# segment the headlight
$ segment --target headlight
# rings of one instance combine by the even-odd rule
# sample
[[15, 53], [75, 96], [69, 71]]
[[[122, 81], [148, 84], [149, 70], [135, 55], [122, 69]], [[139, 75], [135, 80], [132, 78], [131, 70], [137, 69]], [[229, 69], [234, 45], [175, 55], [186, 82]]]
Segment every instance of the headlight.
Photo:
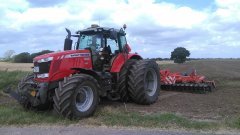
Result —
[[37, 74], [37, 78], [48, 78], [49, 76], [49, 74], [47, 73], [43, 73], [45, 74]]
[[54, 60], [53, 59], [53, 57], [47, 57], [49, 58], [45, 58], [38, 60], [38, 63], [46, 62]]

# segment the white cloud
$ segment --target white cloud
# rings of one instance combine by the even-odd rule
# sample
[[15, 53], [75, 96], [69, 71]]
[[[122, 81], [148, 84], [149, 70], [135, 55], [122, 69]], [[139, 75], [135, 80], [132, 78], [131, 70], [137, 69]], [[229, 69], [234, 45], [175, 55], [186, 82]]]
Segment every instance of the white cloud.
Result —
[[[62, 42], [65, 36], [64, 27], [69, 27], [73, 30], [81, 29], [89, 26], [93, 23], [99, 23], [104, 26], [115, 27], [120, 28], [123, 24], [127, 23], [128, 40], [131, 45], [133, 52], [137, 51], [142, 55], [146, 57], [169, 57], [171, 52], [175, 47], [180, 46], [185, 47], [191, 51], [191, 56], [196, 57], [212, 57], [216, 54], [216, 57], [240, 57], [240, 55], [235, 52], [222, 56], [223, 53], [217, 52], [212, 53], [211, 50], [221, 50], [218, 48], [231, 48], [240, 49], [240, 32], [238, 31], [240, 28], [240, 0], [216, 0], [216, 10], [196, 10], [186, 6], [178, 6], [173, 3], [162, 2], [158, 3], [152, 0], [130, 0], [127, 2], [124, 0], [103, 0], [85, 1], [73, 0], [63, 1], [59, 0], [55, 3], [47, 4], [38, 7], [38, 2], [34, 1], [29, 1], [37, 3], [31, 3], [25, 0], [9, 0], [0, 4], [0, 27], [4, 28], [8, 31], [14, 33], [16, 30], [21, 40], [18, 45], [23, 46], [28, 45], [30, 49], [25, 51], [45, 49], [59, 50], [62, 46]], [[0, 47], [9, 44], [9, 47], [15, 48], [13, 41], [18, 39], [5, 35], [4, 29], [1, 29], [0, 34], [6, 36], [0, 40]], [[25, 35], [26, 32], [31, 33], [33, 36]], [[54, 44], [59, 44], [50, 46], [45, 43]], [[36, 32], [41, 33], [39, 37]], [[233, 49], [229, 49], [231, 52]]]
[[231, 22], [232, 21], [240, 21], [240, 1], [238, 0], [216, 0], [216, 5], [217, 3], [218, 8], [215, 13], [216, 16], [221, 18], [221, 21]]
[[8, 16], [11, 20], [14, 20], [12, 24], [10, 24], [10, 26], [17, 29], [27, 25], [34, 25], [43, 23], [54, 24], [62, 23], [63, 22], [71, 17], [66, 10], [65, 10], [61, 8], [53, 7], [51, 8], [30, 8], [26, 10], [26, 11], [22, 13], [18, 12], [10, 12], [7, 14]]

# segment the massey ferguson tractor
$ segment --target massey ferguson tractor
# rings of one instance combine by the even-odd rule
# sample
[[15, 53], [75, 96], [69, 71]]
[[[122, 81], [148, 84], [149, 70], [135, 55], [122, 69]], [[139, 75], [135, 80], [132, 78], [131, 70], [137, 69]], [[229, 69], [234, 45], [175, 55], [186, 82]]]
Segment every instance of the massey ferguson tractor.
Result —
[[[126, 25], [122, 28], [120, 30], [112, 28], [101, 27], [97, 25], [93, 25], [89, 28], [77, 31], [76, 34], [71, 34], [70, 30], [66, 29], [67, 33], [68, 33], [64, 43], [64, 51], [51, 53], [35, 57], [33, 61], [34, 65], [33, 69], [33, 73], [22, 79], [17, 88], [16, 92], [13, 90], [9, 90], [10, 95], [17, 99], [24, 108], [29, 109], [43, 110], [53, 107], [56, 112], [65, 117], [72, 119], [79, 119], [92, 115], [96, 109], [101, 98], [107, 98], [111, 100], [120, 100], [125, 101], [130, 100], [138, 104], [142, 104], [146, 105], [154, 103], [158, 99], [160, 88], [160, 79], [159, 68], [155, 61], [148, 60], [144, 60], [136, 53], [132, 53], [125, 36], [126, 35], [125, 31]], [[72, 40], [74, 37], [76, 41]]]

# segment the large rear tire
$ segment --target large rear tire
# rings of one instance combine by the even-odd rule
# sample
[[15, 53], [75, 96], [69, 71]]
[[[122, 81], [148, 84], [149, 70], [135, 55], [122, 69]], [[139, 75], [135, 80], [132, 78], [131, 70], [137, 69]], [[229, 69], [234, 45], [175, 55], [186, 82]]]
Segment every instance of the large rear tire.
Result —
[[129, 94], [131, 98], [135, 103], [142, 104], [151, 104], [157, 101], [159, 95], [160, 89], [160, 79], [159, 68], [156, 62], [155, 61], [147, 60], [140, 60], [142, 61], [138, 61], [130, 70], [128, 85], [129, 87]]
[[54, 103], [54, 110], [59, 114], [70, 119], [80, 119], [82, 118], [91, 116], [95, 111], [97, 107], [99, 100], [98, 92], [99, 88], [98, 82], [91, 76], [83, 74], [76, 74], [70, 77], [64, 78], [64, 81], [60, 82], [59, 83], [59, 87], [55, 89], [55, 96], [53, 97]]
[[136, 59], [131, 59], [127, 61], [123, 66], [119, 74], [119, 78], [118, 82], [119, 86], [118, 87], [119, 91], [118, 89], [121, 99], [121, 101], [125, 102], [128, 101], [129, 97], [128, 92], [128, 82], [129, 80], [128, 75], [130, 72], [130, 70], [132, 67], [137, 61]]

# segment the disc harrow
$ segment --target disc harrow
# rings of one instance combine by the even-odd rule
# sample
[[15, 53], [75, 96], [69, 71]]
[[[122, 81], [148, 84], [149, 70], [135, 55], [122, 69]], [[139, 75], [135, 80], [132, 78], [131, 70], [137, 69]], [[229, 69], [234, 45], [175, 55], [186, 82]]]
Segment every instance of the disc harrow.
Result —
[[176, 72], [177, 73], [171, 73], [170, 70], [160, 70], [161, 80], [161, 89], [165, 90], [174, 91], [181, 91], [195, 93], [203, 94], [209, 92], [213, 92], [211, 91], [215, 90], [215, 82], [213, 81], [207, 81], [203, 75], [198, 75], [196, 74], [196, 70], [193, 70], [189, 75]]

